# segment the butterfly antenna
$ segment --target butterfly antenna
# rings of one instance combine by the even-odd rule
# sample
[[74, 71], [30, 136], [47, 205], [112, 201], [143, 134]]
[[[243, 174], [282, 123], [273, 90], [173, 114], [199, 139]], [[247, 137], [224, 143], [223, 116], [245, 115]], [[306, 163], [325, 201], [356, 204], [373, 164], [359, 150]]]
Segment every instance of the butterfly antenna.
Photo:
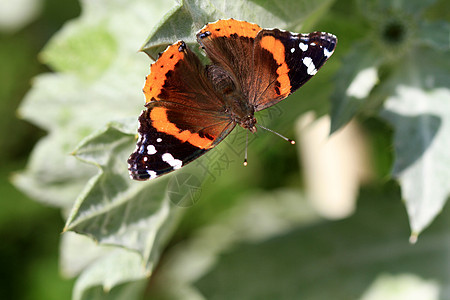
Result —
[[284, 136], [277, 132], [263, 126], [259, 124], [256, 124], [256, 126], [260, 127], [260, 128], [275, 134], [285, 140], [294, 145], [296, 143], [295, 141]]
[[245, 154], [243, 165], [246, 166], [247, 166], [248, 162], [247, 164], [247, 158], [248, 142], [248, 135], [249, 131], [247, 129], [246, 138]]

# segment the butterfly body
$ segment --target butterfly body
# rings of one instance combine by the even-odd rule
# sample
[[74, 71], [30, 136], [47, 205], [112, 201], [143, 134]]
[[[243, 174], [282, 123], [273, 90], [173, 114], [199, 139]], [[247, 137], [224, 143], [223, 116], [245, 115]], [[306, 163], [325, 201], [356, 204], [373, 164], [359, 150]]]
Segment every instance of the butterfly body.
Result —
[[216, 91], [221, 94], [224, 102], [224, 106], [222, 112], [225, 115], [229, 117], [229, 120], [236, 124], [241, 125], [244, 129], [248, 129], [252, 132], [256, 132], [256, 118], [254, 117], [255, 109], [247, 100], [247, 98], [239, 88], [234, 84], [233, 79], [229, 73], [219, 66], [211, 65], [207, 67], [207, 75]]
[[168, 47], [151, 67], [151, 71], [146, 80], [144, 91], [146, 98], [146, 108], [139, 118], [139, 137], [136, 148], [128, 160], [131, 179], [145, 180], [154, 178], [180, 168], [213, 148], [229, 134], [236, 125], [255, 133], [257, 121], [254, 114], [281, 101], [310, 79], [333, 53], [338, 39], [329, 33], [315, 32], [308, 34], [295, 34], [277, 29], [262, 29], [256, 24], [230, 19], [208, 24], [197, 33], [197, 40], [211, 61], [211, 65], [203, 66], [199, 59], [182, 40]]

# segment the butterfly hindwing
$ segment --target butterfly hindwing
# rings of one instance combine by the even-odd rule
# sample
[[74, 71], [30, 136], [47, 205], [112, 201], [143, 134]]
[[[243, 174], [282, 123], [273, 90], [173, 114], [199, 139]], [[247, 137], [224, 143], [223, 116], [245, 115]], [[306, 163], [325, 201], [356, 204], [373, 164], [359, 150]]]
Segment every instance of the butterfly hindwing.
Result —
[[139, 118], [140, 126], [138, 130], [139, 133], [135, 151], [130, 156], [128, 160], [128, 167], [131, 178], [137, 180], [145, 180], [152, 179], [176, 169], [180, 167], [205, 153], [208, 149], [202, 149], [185, 142], [180, 141], [172, 135], [157, 130], [154, 126], [149, 116], [152, 110], [151, 108], [142, 112]]
[[151, 179], [180, 168], [205, 153], [216, 145], [234, 128], [235, 124], [226, 119], [215, 116], [208, 112], [174, 103], [170, 102], [153, 102], [142, 113], [139, 118], [138, 139], [135, 151], [131, 155], [128, 161], [130, 174], [133, 179], [140, 180], [144, 180]]

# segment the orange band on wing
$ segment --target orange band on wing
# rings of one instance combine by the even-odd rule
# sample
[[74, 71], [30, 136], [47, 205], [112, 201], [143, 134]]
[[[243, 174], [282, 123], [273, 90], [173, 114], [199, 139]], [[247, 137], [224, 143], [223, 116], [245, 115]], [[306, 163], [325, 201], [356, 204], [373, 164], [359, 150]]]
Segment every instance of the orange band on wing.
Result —
[[261, 38], [261, 47], [269, 51], [273, 56], [278, 65], [278, 67], [276, 71], [278, 75], [278, 82], [280, 83], [279, 92], [280, 96], [285, 96], [289, 95], [291, 88], [290, 80], [288, 75], [289, 69], [286, 63], [285, 58], [285, 48], [283, 44], [280, 40], [274, 38], [273, 36], [268, 35]]
[[146, 99], [146, 103], [158, 100], [158, 96], [161, 92], [162, 88], [164, 85], [166, 79], [166, 75], [169, 71], [174, 70], [176, 63], [184, 58], [184, 52], [178, 50], [182, 42], [181, 41], [169, 46], [161, 55], [156, 62], [151, 65], [150, 74], [147, 76], [145, 85], [143, 91], [145, 95]]
[[200, 30], [199, 34], [209, 31], [212, 37], [224, 37], [224, 36], [228, 37], [235, 33], [239, 37], [244, 37], [255, 38], [257, 34], [262, 28], [255, 24], [244, 21], [240, 21], [232, 19], [226, 20], [220, 20], [216, 22], [208, 24]]
[[153, 126], [159, 131], [173, 136], [183, 142], [188, 142], [194, 146], [198, 147], [202, 149], [210, 149], [214, 140], [204, 137], [200, 137], [198, 133], [193, 133], [188, 130], [181, 130], [174, 124], [169, 121], [167, 116], [166, 109], [162, 107], [153, 107], [150, 113], [150, 118], [153, 122]]

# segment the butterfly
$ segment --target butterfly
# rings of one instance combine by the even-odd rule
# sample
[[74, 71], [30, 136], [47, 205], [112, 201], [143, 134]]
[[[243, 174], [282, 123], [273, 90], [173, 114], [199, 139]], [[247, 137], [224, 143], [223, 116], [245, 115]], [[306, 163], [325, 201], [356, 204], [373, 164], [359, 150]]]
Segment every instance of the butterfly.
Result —
[[206, 24], [196, 35], [198, 43], [205, 52], [211, 63], [205, 66], [183, 41], [179, 41], [169, 46], [152, 65], [143, 90], [146, 100], [145, 109], [139, 117], [138, 139], [135, 151], [130, 155], [128, 162], [130, 177], [136, 180], [146, 180], [155, 178], [182, 167], [213, 148], [219, 143], [238, 125], [253, 133], [257, 132], [257, 121], [254, 114], [283, 100], [314, 76], [335, 50], [337, 39], [335, 35], [322, 32], [315, 32], [307, 34], [298, 34], [278, 29], [264, 29], [253, 23], [231, 19]]

